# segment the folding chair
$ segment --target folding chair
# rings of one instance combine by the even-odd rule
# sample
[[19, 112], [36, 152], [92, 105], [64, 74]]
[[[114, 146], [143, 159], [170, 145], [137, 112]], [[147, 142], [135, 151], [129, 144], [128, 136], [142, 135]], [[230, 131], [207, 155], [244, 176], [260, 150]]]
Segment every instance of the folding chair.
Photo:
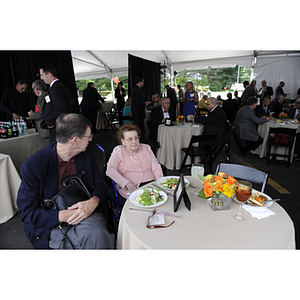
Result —
[[119, 206], [119, 200], [115, 182], [109, 177], [105, 174], [107, 165], [106, 162], [105, 150], [98, 144], [95, 145], [102, 151], [103, 155], [103, 171], [102, 171], [105, 177], [107, 185], [108, 185], [108, 197], [110, 201], [111, 205], [111, 209], [113, 217], [113, 219], [118, 225], [119, 219], [120, 221], [121, 210]]
[[264, 192], [266, 188], [269, 175], [270, 171], [268, 170], [264, 172], [253, 168], [237, 164], [221, 163], [217, 165], [215, 173], [217, 176], [218, 172], [222, 172], [233, 177], [238, 180], [245, 180], [250, 181], [253, 185], [254, 183], [255, 187], [256, 188], [262, 192]]
[[[293, 147], [297, 129], [288, 128], [274, 127], [276, 128], [270, 127], [269, 132], [268, 138], [267, 155], [266, 154], [267, 161], [267, 165], [269, 165], [270, 160], [270, 156], [280, 157], [287, 158], [287, 167], [289, 167], [291, 158], [292, 150]], [[272, 146], [279, 147], [277, 146], [284, 147], [284, 153], [278, 153], [275, 148], [273, 152], [272, 150]], [[284, 154], [286, 149], [288, 149], [288, 154]]]
[[[208, 164], [210, 172], [212, 172], [212, 149], [213, 143], [214, 143], [217, 136], [217, 134], [213, 135], [194, 135], [192, 136], [188, 147], [180, 149], [185, 153], [185, 155], [180, 168], [179, 173], [182, 173], [183, 168], [185, 167], [192, 166], [193, 163], [194, 165], [194, 158], [198, 156], [200, 157], [200, 162]], [[189, 155], [191, 158], [191, 164], [186, 164], [187, 159]], [[198, 143], [198, 145], [194, 146], [195, 143]], [[200, 143], [205, 143], [205, 145], [203, 148], [203, 144]]]

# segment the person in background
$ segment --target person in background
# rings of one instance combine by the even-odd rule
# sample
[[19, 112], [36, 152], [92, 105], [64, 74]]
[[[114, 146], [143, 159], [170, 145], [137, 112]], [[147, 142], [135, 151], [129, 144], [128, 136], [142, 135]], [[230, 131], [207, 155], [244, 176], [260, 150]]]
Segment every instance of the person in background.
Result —
[[95, 87], [93, 82], [89, 82], [86, 89], [83, 90], [83, 98], [80, 104], [83, 114], [92, 124], [93, 125], [92, 130], [93, 133], [97, 132], [96, 131], [96, 124], [97, 120], [98, 112], [101, 108], [100, 101], [104, 104], [104, 98], [100, 95]]
[[272, 106], [270, 109], [271, 97], [272, 96], [266, 95], [263, 100], [260, 104], [256, 106], [255, 111], [255, 113], [257, 117], [268, 116], [274, 112], [272, 109]]
[[226, 135], [226, 128], [227, 124], [226, 117], [224, 110], [219, 106], [219, 103], [217, 99], [213, 97], [211, 97], [207, 99], [206, 104], [208, 111], [209, 109], [209, 114], [205, 116], [196, 117], [194, 118], [194, 122], [203, 124], [204, 126], [203, 134], [212, 135], [217, 133], [217, 137], [214, 144], [214, 148], [221, 145]]
[[170, 100], [170, 110], [172, 113], [172, 115], [176, 115], [176, 112], [178, 101], [176, 93], [176, 91], [168, 85], [165, 85], [165, 87], [167, 90], [167, 96]]
[[161, 102], [159, 94], [156, 94], [152, 95], [152, 102], [149, 103], [148, 101], [147, 110], [151, 110], [156, 107], [161, 105]]
[[45, 104], [45, 97], [48, 95], [47, 86], [42, 80], [35, 80], [32, 84], [32, 88], [36, 96], [38, 97], [36, 105], [35, 112], [32, 110], [29, 111], [28, 114], [31, 119], [31, 120], [35, 122], [36, 128], [39, 133], [40, 137], [44, 138], [50, 141], [49, 138], [50, 138], [48, 129], [42, 129], [40, 125], [42, 121], [42, 114], [43, 108]]
[[133, 121], [134, 124], [138, 125], [143, 135], [145, 132], [144, 126], [145, 112], [145, 99], [142, 90], [141, 90], [144, 85], [144, 79], [141, 77], [136, 77], [135, 80], [135, 86], [132, 91], [131, 96], [132, 102], [131, 106]]
[[238, 90], [234, 91], [234, 100], [236, 100], [238, 105], [238, 108], [242, 107], [241, 106], [241, 101], [242, 101], [240, 97], [238, 95], [238, 91], [236, 91]]
[[118, 83], [117, 88], [115, 90], [115, 97], [117, 100], [117, 104], [119, 120], [123, 119], [122, 118], [124, 105], [125, 105], [125, 100], [126, 92], [124, 88], [123, 87], [123, 82], [121, 81], [119, 82]]
[[234, 99], [232, 99], [232, 93], [229, 92], [227, 95], [228, 99], [224, 101], [222, 107], [225, 113], [227, 119], [232, 125], [234, 121], [234, 120], [236, 116], [237, 110], [238, 112], [238, 104], [236, 100]]
[[9, 88], [4, 91], [1, 101], [0, 105], [0, 109], [4, 111], [7, 115], [6, 119], [8, 120], [12, 120], [12, 118], [16, 119], [20, 119], [20, 117], [24, 117], [28, 116], [28, 110], [29, 112], [32, 108], [29, 101], [28, 97], [26, 93], [27, 85], [26, 81], [22, 79], [20, 79], [19, 81], [18, 79], [16, 86], [13, 88]]
[[67, 88], [57, 77], [57, 72], [55, 67], [51, 64], [45, 64], [40, 67], [40, 77], [46, 84], [50, 85], [48, 93], [48, 96], [45, 97], [46, 102], [42, 113], [43, 117], [43, 121], [41, 123], [41, 127], [44, 129], [49, 129], [50, 137], [50, 142], [54, 142], [56, 139], [56, 134], [55, 123], [60, 114], [65, 113], [69, 113], [71, 110], [71, 100], [69, 92]]
[[177, 85], [178, 91], [178, 108], [177, 106], [178, 115], [182, 115], [183, 114], [183, 110], [184, 96], [184, 89], [180, 86], [182, 85]]
[[234, 124], [235, 125], [237, 134], [239, 138], [246, 141], [246, 146], [242, 148], [246, 152], [250, 150], [255, 150], [263, 142], [263, 138], [258, 135], [257, 130], [257, 125], [263, 124], [267, 122], [270, 118], [266, 116], [259, 118], [256, 116], [254, 111], [257, 105], [257, 98], [253, 97], [249, 97], [247, 100], [246, 105], [240, 108], [237, 113]]
[[[76, 249], [112, 249], [114, 245], [114, 235], [108, 231], [105, 217], [99, 204], [105, 203], [107, 191], [104, 175], [98, 169], [89, 142], [92, 138], [91, 130], [92, 124], [83, 116], [76, 114], [61, 114], [56, 121], [56, 136], [57, 142], [52, 143], [34, 154], [21, 166], [21, 173], [22, 181], [18, 192], [17, 203], [20, 215], [24, 224], [25, 233], [35, 249], [72, 249], [71, 244], [66, 240], [58, 227], [59, 223], [68, 223], [60, 225]], [[92, 196], [89, 200], [78, 202], [64, 210], [49, 210], [43, 204], [45, 199], [50, 199], [63, 189], [62, 181], [69, 176], [78, 174], [82, 170], [86, 171], [81, 179]]]
[[188, 81], [190, 82], [187, 82], [185, 88], [186, 88], [186, 92], [185, 93], [184, 98], [183, 115], [187, 118], [188, 115], [193, 115], [194, 117], [195, 111], [195, 107], [198, 103], [198, 94], [193, 83], [193, 82]]
[[[298, 120], [299, 123], [300, 121], [300, 99], [297, 99], [295, 102], [295, 107], [290, 109], [288, 112], [288, 117], [294, 119], [294, 120]], [[298, 155], [297, 156], [294, 160], [296, 161], [300, 161], [300, 133], [297, 133], [296, 138], [295, 147], [294, 153]]]
[[283, 104], [285, 101], [285, 96], [283, 95], [278, 95], [276, 99], [275, 99], [270, 103], [269, 108], [272, 112], [274, 112], [273, 116], [274, 118], [278, 118], [279, 114], [283, 111]]
[[153, 139], [153, 141], [157, 142], [157, 138], [158, 126], [161, 124], [165, 123], [166, 119], [171, 119], [172, 123], [176, 120], [176, 116], [173, 111], [170, 110], [171, 105], [170, 100], [167, 96], [162, 99], [162, 105], [152, 109], [151, 118], [151, 135]]
[[133, 123], [131, 108], [131, 98], [128, 98], [125, 103], [125, 106], [124, 106], [122, 119], [124, 124], [129, 123]]
[[256, 90], [255, 88], [256, 84], [256, 80], [252, 80], [250, 84], [250, 86], [248, 81], [244, 81], [243, 84], [245, 88], [245, 89], [241, 97], [242, 100], [241, 105], [242, 106], [246, 105], [246, 102], [249, 97], [256, 97]]
[[267, 84], [266, 80], [265, 80], [261, 81], [261, 83], [262, 87], [260, 89], [258, 93], [258, 96], [261, 100], [265, 99], [266, 96], [269, 96], [269, 99], [271, 99], [271, 97], [274, 93], [273, 92], [273, 88], [271, 86], [267, 86]]
[[284, 95], [286, 98], [286, 95], [283, 90], [284, 85], [285, 87], [285, 83], [286, 82], [282, 81], [278, 84], [280, 85], [275, 89], [275, 96], [274, 100], [278, 99], [279, 95]]
[[198, 112], [200, 112], [201, 117], [202, 115], [206, 115], [208, 112], [207, 108], [206, 107], [206, 102], [208, 98], [207, 94], [206, 96], [205, 94], [202, 99], [198, 102], [197, 107], [199, 109]]
[[160, 165], [153, 153], [150, 146], [145, 144], [140, 144], [139, 140], [141, 132], [140, 128], [136, 124], [127, 123], [120, 127], [116, 135], [120, 144], [119, 146], [115, 147], [108, 161], [106, 175], [108, 176], [117, 183], [117, 189], [119, 193], [119, 203], [122, 207], [126, 200], [132, 192], [134, 192], [139, 187], [147, 183], [163, 177], [163, 173]]

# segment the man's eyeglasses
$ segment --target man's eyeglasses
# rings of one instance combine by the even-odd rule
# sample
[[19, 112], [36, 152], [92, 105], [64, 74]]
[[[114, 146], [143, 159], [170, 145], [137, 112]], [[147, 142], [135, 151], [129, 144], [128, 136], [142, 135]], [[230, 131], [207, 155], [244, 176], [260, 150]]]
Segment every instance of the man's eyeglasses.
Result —
[[131, 144], [131, 142], [139, 140], [139, 137], [136, 136], [135, 138], [131, 138], [131, 137], [128, 139], [123, 139], [126, 141], [130, 142]]
[[82, 136], [84, 137], [88, 137], [89, 139], [93, 139], [93, 135], [94, 136], [92, 132], [89, 136]]

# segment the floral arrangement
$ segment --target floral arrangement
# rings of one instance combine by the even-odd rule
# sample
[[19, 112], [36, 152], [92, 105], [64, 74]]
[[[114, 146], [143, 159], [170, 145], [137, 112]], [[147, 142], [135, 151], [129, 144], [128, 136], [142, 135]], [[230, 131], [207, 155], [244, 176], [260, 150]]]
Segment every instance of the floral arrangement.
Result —
[[287, 114], [283, 112], [280, 112], [282, 113], [278, 113], [280, 114], [278, 115], [280, 119], [286, 119], [287, 118]]
[[204, 177], [205, 176], [198, 175], [202, 181], [204, 186], [204, 187], [200, 192], [199, 196], [206, 199], [211, 197], [215, 194], [216, 195], [222, 194], [228, 197], [231, 197], [235, 191], [237, 180], [233, 177], [229, 175], [229, 176], [222, 172], [218, 172], [218, 175], [214, 175], [210, 174]]
[[185, 117], [183, 115], [179, 115], [176, 120], [178, 122], [182, 124], [185, 122]]

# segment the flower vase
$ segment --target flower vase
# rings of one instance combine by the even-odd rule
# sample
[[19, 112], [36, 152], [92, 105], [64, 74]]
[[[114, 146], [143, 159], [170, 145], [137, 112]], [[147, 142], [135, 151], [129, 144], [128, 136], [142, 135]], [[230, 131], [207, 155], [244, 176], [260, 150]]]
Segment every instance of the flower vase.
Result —
[[223, 194], [214, 194], [212, 197], [207, 200], [208, 205], [215, 211], [224, 210], [229, 210], [231, 207], [231, 198]]

